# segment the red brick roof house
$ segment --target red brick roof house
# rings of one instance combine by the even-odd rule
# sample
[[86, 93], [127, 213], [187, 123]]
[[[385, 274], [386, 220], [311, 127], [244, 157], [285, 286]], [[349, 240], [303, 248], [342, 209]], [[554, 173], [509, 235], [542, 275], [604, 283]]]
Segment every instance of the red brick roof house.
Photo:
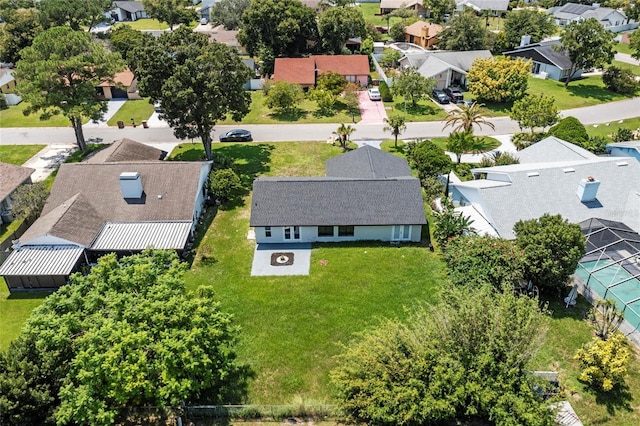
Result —
[[274, 82], [283, 81], [298, 84], [304, 87], [311, 87], [315, 85], [317, 77], [322, 74], [330, 71], [335, 72], [341, 75], [350, 82], [358, 83], [364, 86], [368, 85], [369, 71], [369, 61], [366, 55], [315, 55], [308, 58], [276, 58], [275, 62], [273, 78]]

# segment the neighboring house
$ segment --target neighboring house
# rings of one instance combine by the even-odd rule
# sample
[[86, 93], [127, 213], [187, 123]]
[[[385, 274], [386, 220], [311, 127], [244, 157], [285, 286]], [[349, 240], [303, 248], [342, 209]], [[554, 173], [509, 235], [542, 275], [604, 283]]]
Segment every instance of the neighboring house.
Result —
[[622, 11], [606, 7], [600, 7], [599, 4], [587, 5], [572, 3], [568, 3], [560, 7], [550, 9], [549, 12], [553, 15], [556, 24], [562, 27], [566, 26], [571, 22], [575, 22], [592, 18], [597, 20], [603, 27], [613, 32], [620, 32], [639, 27], [637, 22], [628, 19]]
[[[565, 52], [559, 49], [562, 43], [558, 40], [547, 41], [530, 44], [528, 42], [528, 36], [524, 36], [521, 46], [512, 51], [504, 52], [504, 55], [513, 58], [518, 57], [530, 60], [532, 61], [532, 75], [544, 78], [550, 78], [557, 81], [564, 81], [570, 73], [571, 65], [571, 61]], [[572, 79], [580, 78], [582, 74], [582, 69], [578, 69]]]
[[347, 81], [357, 83], [364, 86], [368, 85], [369, 73], [369, 63], [367, 55], [319, 55], [306, 58], [276, 58], [275, 62], [273, 78], [274, 81], [285, 81], [301, 85], [305, 88], [312, 87], [316, 84], [316, 80], [319, 75], [328, 72], [335, 72], [343, 76]]
[[135, 21], [142, 18], [148, 18], [148, 16], [141, 1], [113, 1], [113, 8], [107, 13], [110, 18], [116, 21]]
[[125, 69], [124, 71], [118, 73], [114, 76], [113, 81], [101, 83], [96, 89], [96, 96], [103, 99], [129, 99], [133, 100], [138, 99], [142, 99], [138, 92], [137, 84], [137, 80], [129, 69]]
[[613, 143], [607, 145], [607, 150], [611, 156], [618, 157], [632, 157], [640, 162], [640, 141], [629, 141], [625, 142], [621, 142]]
[[574, 145], [551, 136], [519, 152], [521, 164], [471, 169], [475, 177], [486, 176], [482, 179], [450, 184], [451, 196], [457, 211], [474, 219], [473, 226], [483, 233], [509, 239], [515, 238], [513, 227], [520, 220], [536, 219], [545, 214], [559, 214], [572, 223], [578, 223], [594, 217], [624, 223], [636, 231], [640, 231], [640, 162], [628, 157], [599, 157]]
[[218, 0], [202, 0], [200, 7], [196, 10], [200, 13], [200, 18], [203, 19], [207, 19], [205, 20], [210, 21], [211, 17], [211, 9], [215, 4]]
[[427, 10], [423, 5], [423, 0], [380, 0], [380, 14], [383, 15], [388, 14], [392, 12], [397, 9], [404, 8], [416, 11], [419, 16], [426, 16]]
[[254, 181], [250, 225], [255, 228], [256, 243], [317, 242], [334, 242], [368, 240], [391, 241], [421, 241], [422, 226], [427, 225], [419, 180], [412, 176], [406, 160], [366, 145], [358, 149], [326, 161], [326, 177], [297, 177], [259, 178]]
[[490, 11], [491, 16], [501, 16], [507, 12], [509, 4], [509, 0], [456, 0], [457, 7], [455, 8], [459, 11], [463, 10], [466, 7], [472, 8], [475, 11], [479, 13], [485, 11]]
[[258, 67], [253, 58], [245, 58], [241, 60], [252, 72], [252, 78], [242, 87], [246, 90], [257, 90], [261, 89], [264, 83], [263, 79], [260, 76]]
[[443, 27], [439, 25], [430, 23], [423, 21], [418, 21], [404, 28], [404, 33], [405, 41], [415, 44], [427, 49], [436, 44], [438, 40], [437, 36], [443, 29]]
[[204, 204], [207, 180], [211, 162], [199, 162], [158, 161], [164, 153], [154, 148], [142, 147], [133, 141], [123, 140], [115, 143], [96, 155], [90, 162], [62, 164], [41, 215], [14, 244], [14, 250], [0, 267], [0, 276], [4, 277], [10, 290], [35, 289], [54, 289], [65, 283], [69, 275], [81, 265], [93, 261], [103, 254], [114, 252], [125, 255], [138, 252], [146, 248], [171, 249], [181, 252], [186, 248]]
[[13, 220], [13, 216], [11, 214], [11, 209], [12, 203], [11, 196], [19, 186], [31, 183], [31, 175], [35, 170], [31, 168], [24, 167], [0, 162], [0, 216], [1, 222], [9, 223]]
[[429, 78], [435, 78], [437, 82], [436, 88], [441, 89], [451, 86], [456, 86], [465, 87], [467, 83], [466, 76], [473, 63], [476, 58], [488, 59], [493, 57], [489, 50], [479, 50], [477, 51], [464, 51], [460, 52], [448, 51], [434, 51], [430, 52], [410, 51], [406, 52], [404, 57], [400, 61], [400, 66], [410, 66], [414, 68], [423, 76]]
[[322, 0], [299, 0], [302, 4], [310, 8], [315, 10], [317, 14], [318, 13], [321, 12], [325, 7], [329, 7], [329, 2], [326, 2]]
[[14, 93], [16, 86], [16, 81], [13, 75], [13, 70], [10, 69], [0, 68], [0, 92], [5, 98], [7, 105], [17, 105], [22, 101], [21, 97]]
[[209, 41], [215, 41], [226, 45], [233, 48], [240, 54], [245, 54], [246, 52], [238, 41], [237, 37], [239, 30], [228, 30], [224, 29], [224, 25], [220, 25], [215, 27], [210, 31], [206, 30], [205, 31], [199, 30], [209, 36]]

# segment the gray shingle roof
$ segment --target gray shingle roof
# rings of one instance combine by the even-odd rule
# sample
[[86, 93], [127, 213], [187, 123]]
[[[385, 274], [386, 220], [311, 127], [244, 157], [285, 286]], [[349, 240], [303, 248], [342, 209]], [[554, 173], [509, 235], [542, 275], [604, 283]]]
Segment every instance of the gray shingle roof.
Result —
[[585, 149], [555, 137], [551, 136], [544, 139], [536, 143], [517, 153], [517, 156], [521, 164], [528, 163], [537, 163], [567, 161], [578, 161], [597, 157], [596, 155]]
[[140, 1], [115, 1], [114, 6], [124, 10], [131, 13], [140, 12], [141, 12], [145, 11], [143, 3]]
[[326, 161], [326, 175], [332, 177], [356, 178], [371, 179], [378, 179], [394, 177], [411, 176], [411, 172], [406, 161], [402, 158], [373, 147], [366, 145], [360, 148], [330, 159]]
[[552, 41], [549, 41], [532, 44], [512, 50], [513, 51], [504, 52], [505, 55], [527, 58], [533, 58], [534, 60], [550, 64], [562, 69], [571, 69], [571, 61], [564, 51], [555, 49], [562, 44], [557, 40]]
[[424, 208], [419, 180], [414, 178], [382, 179], [372, 179], [368, 180], [321, 177], [317, 178], [261, 178], [254, 180], [250, 226], [284, 226], [361, 225], [426, 224]]
[[30, 176], [35, 170], [31, 168], [14, 165], [0, 162], [0, 202], [6, 198], [17, 189], [18, 186], [29, 180]]
[[162, 159], [166, 156], [167, 152], [161, 150], [126, 138], [123, 138], [98, 152], [86, 161], [87, 163], [94, 164], [112, 162], [118, 162], [153, 161], [157, 161]]

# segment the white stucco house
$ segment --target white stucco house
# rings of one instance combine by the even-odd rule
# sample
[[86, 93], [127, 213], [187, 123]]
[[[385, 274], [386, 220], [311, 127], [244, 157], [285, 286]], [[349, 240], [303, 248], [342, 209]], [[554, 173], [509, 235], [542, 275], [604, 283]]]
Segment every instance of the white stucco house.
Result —
[[[520, 58], [531, 60], [532, 64], [532, 74], [545, 78], [549, 78], [558, 81], [564, 81], [571, 72], [571, 61], [565, 52], [558, 48], [561, 44], [559, 40], [552, 40], [535, 43], [530, 44], [528, 36], [524, 36], [520, 47], [510, 51], [504, 52], [505, 57]], [[572, 79], [581, 77], [583, 69], [579, 69], [573, 74]]]
[[633, 29], [638, 27], [638, 23], [627, 18], [623, 11], [607, 7], [602, 7], [596, 3], [589, 5], [572, 3], [568, 3], [560, 7], [549, 9], [549, 13], [553, 15], [556, 24], [563, 27], [572, 22], [589, 19], [596, 19], [604, 28], [616, 33]]
[[367, 145], [358, 149], [328, 160], [326, 164], [326, 177], [289, 177], [259, 178], [254, 181], [253, 189], [250, 224], [254, 228], [257, 243], [336, 242], [370, 240], [420, 242], [422, 227], [427, 224], [419, 179], [412, 177], [406, 160]]

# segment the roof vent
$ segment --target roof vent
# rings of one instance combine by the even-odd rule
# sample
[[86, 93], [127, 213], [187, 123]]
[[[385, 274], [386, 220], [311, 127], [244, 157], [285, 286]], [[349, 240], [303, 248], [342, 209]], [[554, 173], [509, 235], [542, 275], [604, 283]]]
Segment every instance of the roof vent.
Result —
[[568, 173], [574, 173], [575, 171], [575, 169], [573, 168], [564, 168], [563, 171], [565, 174]]
[[138, 199], [142, 198], [143, 192], [143, 188], [139, 172], [122, 172], [119, 179], [120, 183], [120, 186], [123, 198], [128, 199]]
[[529, 177], [535, 177], [539, 176], [539, 172], [535, 171], [537, 172], [528, 172], [527, 175]]
[[577, 191], [577, 195], [581, 202], [588, 202], [596, 200], [597, 196], [597, 192], [601, 181], [599, 181], [590, 175], [588, 178], [580, 180], [579, 185]]
[[621, 167], [623, 166], [627, 166], [628, 164], [628, 162], [626, 161], [619, 161], [621, 162], [616, 162], [617, 166]]

